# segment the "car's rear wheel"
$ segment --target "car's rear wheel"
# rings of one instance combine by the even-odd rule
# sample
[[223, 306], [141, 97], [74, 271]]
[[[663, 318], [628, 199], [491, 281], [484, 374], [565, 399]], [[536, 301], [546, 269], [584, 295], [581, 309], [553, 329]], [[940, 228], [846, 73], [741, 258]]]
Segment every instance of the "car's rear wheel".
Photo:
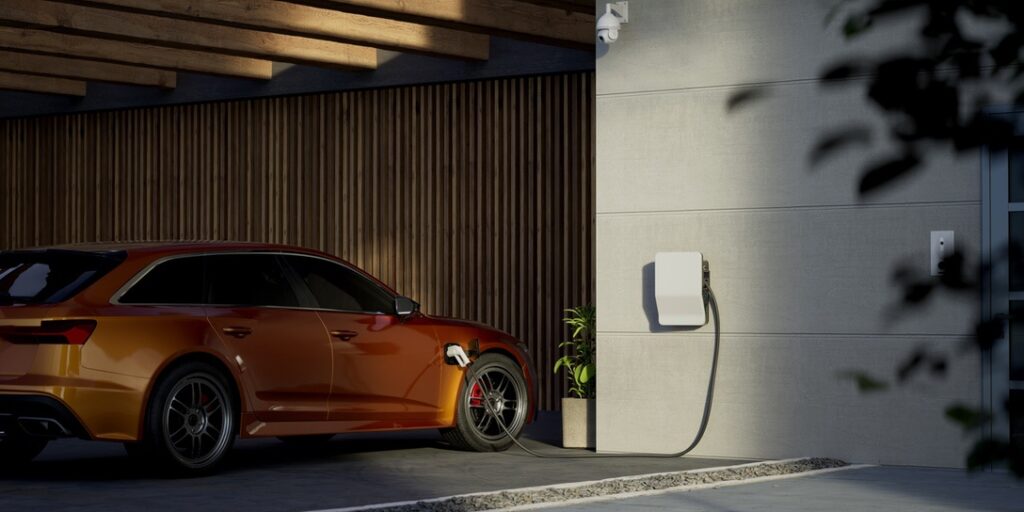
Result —
[[478, 358], [472, 367], [477, 377], [477, 382], [468, 382], [463, 386], [458, 398], [455, 428], [441, 430], [442, 436], [454, 447], [465, 450], [482, 451], [501, 451], [509, 448], [513, 442], [506, 433], [506, 430], [517, 438], [525, 426], [529, 404], [526, 382], [521, 369], [514, 361], [500, 354], [484, 354]]
[[163, 468], [179, 475], [188, 476], [210, 473], [220, 463], [233, 444], [237, 432], [236, 411], [230, 384], [225, 375], [215, 367], [202, 362], [191, 362], [175, 368], [162, 378], [154, 391], [148, 412], [143, 442], [129, 451], [137, 451], [150, 456]]
[[0, 439], [0, 468], [9, 464], [15, 465], [28, 463], [41, 453], [48, 443], [50, 439], [24, 435], [16, 433], [11, 433], [1, 438]]

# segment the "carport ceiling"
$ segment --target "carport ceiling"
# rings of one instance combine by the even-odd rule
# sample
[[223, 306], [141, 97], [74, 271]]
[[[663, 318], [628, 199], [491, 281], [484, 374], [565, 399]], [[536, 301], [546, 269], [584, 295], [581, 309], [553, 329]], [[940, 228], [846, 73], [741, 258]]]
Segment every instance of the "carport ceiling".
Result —
[[273, 61], [370, 72], [378, 66], [378, 49], [382, 49], [473, 61], [488, 60], [491, 35], [524, 39], [573, 48], [594, 48], [594, 0], [42, 0], [1, 0], [0, 5], [0, 89], [78, 96], [85, 95], [87, 80], [173, 89], [178, 71], [265, 80], [273, 79]]

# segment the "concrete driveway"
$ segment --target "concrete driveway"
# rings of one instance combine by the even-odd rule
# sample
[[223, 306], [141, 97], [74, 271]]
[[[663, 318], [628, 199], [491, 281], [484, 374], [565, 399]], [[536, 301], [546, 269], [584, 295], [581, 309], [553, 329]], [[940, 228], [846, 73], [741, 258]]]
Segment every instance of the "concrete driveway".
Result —
[[[97, 443], [69, 440], [55, 442], [28, 468], [0, 476], [0, 510], [71, 510], [80, 511], [144, 510], [148, 512], [224, 510], [271, 511], [301, 511], [423, 499], [478, 492], [736, 464], [747, 461], [687, 458], [677, 459], [621, 459], [567, 460], [537, 459], [515, 449], [505, 453], [489, 454], [459, 452], [448, 449], [435, 431], [409, 433], [340, 435], [325, 447], [305, 451], [270, 439], [238, 442], [227, 465], [220, 474], [198, 479], [168, 480], [154, 476], [125, 456], [119, 444]], [[528, 445], [544, 451], [553, 451], [558, 424], [550, 417], [530, 428]]]
[[544, 509], [557, 512], [669, 510], [683, 512], [739, 512], [743, 511], [830, 512], [975, 512], [990, 511], [1007, 512], [1024, 510], [1024, 484], [1005, 473], [981, 473], [969, 474], [962, 470], [902, 467], [867, 467], [811, 476], [685, 492], [676, 491], [625, 499], [617, 499]]

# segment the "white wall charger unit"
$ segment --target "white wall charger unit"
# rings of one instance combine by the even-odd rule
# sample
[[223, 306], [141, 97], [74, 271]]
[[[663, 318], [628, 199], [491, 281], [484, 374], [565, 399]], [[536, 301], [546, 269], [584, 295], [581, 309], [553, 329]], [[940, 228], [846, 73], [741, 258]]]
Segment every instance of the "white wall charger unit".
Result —
[[664, 326], [704, 326], [707, 322], [707, 311], [705, 306], [703, 284], [703, 255], [698, 252], [659, 252], [655, 258], [655, 294], [659, 323]]

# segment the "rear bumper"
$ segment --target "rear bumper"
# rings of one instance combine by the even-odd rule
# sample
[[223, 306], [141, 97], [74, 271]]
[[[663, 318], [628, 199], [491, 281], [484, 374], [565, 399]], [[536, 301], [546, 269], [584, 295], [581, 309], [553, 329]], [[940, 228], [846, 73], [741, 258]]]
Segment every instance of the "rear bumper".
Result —
[[[47, 427], [41, 434], [66, 430], [74, 437], [122, 441], [138, 440], [145, 394], [149, 385], [149, 379], [87, 368], [82, 361], [89, 358], [85, 347], [102, 351], [102, 347], [86, 345], [41, 344], [13, 344], [0, 340], [0, 414], [7, 414], [5, 422], [9, 428], [22, 428], [15, 415], [47, 419], [47, 414], [67, 421], [59, 421], [64, 429]], [[9, 426], [14, 416], [14, 427]]]
[[66, 404], [55, 398], [41, 395], [0, 395], [0, 438], [15, 435], [26, 435], [45, 438], [76, 437], [87, 439], [92, 438], [82, 423]]
[[[107, 382], [75, 382], [76, 385], [48, 385], [56, 382], [32, 382], [27, 386], [25, 380], [41, 381], [75, 381], [75, 379], [37, 378], [23, 378], [21, 383], [6, 382], [0, 385], [0, 423], [9, 429], [17, 427], [16, 433], [25, 429], [18, 419], [23, 417], [49, 419], [59, 422], [63, 428], [38, 431], [40, 435], [50, 433], [49, 437], [78, 437], [86, 439], [121, 441], [135, 441], [139, 439], [145, 391]], [[30, 424], [29, 428], [37, 428]]]

